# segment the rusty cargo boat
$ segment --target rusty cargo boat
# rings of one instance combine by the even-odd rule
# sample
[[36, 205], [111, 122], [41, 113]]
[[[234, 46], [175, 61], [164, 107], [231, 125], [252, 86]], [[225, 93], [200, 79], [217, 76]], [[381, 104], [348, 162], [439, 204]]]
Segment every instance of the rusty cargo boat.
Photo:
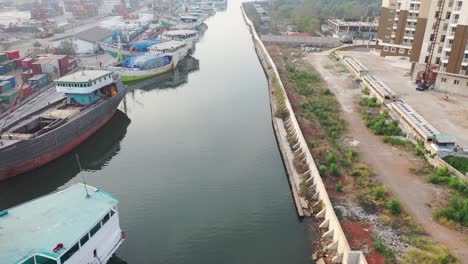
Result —
[[13, 121], [6, 126], [0, 136], [0, 181], [26, 172], [43, 165], [69, 152], [93, 134], [111, 119], [126, 92], [126, 88], [117, 74], [111, 71], [93, 70], [83, 70], [63, 77], [55, 81], [56, 92], [65, 94], [62, 98], [41, 106]]

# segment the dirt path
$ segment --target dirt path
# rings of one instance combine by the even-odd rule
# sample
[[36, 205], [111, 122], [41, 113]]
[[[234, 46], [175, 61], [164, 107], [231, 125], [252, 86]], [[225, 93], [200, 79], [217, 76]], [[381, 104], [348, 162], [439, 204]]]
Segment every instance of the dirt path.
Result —
[[333, 67], [333, 62], [328, 59], [328, 52], [310, 54], [304, 59], [312, 64], [327, 82], [330, 88], [335, 94], [343, 109], [345, 118], [348, 124], [348, 133], [349, 141], [358, 145], [361, 159], [375, 171], [377, 179], [383, 183], [399, 200], [408, 213], [437, 241], [444, 245], [458, 258], [464, 263], [468, 263], [468, 244], [464, 240], [463, 234], [452, 230], [440, 225], [432, 220], [432, 210], [430, 206], [432, 201], [444, 197], [441, 189], [427, 183], [424, 176], [416, 176], [410, 173], [410, 168], [417, 166], [421, 161], [413, 155], [390, 146], [382, 142], [381, 138], [371, 133], [365, 125], [360, 115], [356, 99], [359, 95], [360, 91], [353, 82], [353, 77], [348, 73], [338, 73]]

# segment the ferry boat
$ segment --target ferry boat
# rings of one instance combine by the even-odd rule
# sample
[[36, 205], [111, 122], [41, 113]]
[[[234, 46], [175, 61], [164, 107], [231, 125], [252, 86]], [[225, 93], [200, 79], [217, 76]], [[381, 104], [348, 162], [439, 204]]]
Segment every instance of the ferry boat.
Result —
[[57, 158], [70, 151], [89, 137], [110, 120], [126, 92], [126, 88], [117, 74], [111, 71], [95, 70], [84, 70], [60, 78], [56, 81], [56, 92], [66, 95], [46, 105], [37, 103], [40, 107], [6, 125], [0, 136], [0, 180], [4, 180], [41, 166]]
[[182, 41], [187, 42], [193, 46], [194, 47], [199, 38], [199, 36], [198, 31], [192, 30], [172, 30], [170, 31], [166, 31], [162, 34], [163, 39], [172, 40]]
[[[192, 44], [180, 41], [171, 41], [165, 42], [151, 46], [149, 50], [145, 55], [139, 55], [128, 58], [124, 62], [124, 67], [115, 67], [107, 68], [117, 72], [118, 72], [121, 77], [123, 82], [132, 82], [156, 76], [175, 69], [180, 61], [190, 52], [193, 46]], [[144, 65], [150, 65], [152, 61], [161, 60], [161, 63], [154, 63], [153, 67]], [[126, 63], [129, 61], [134, 61], [130, 63]]]
[[118, 206], [118, 200], [110, 194], [94, 187], [82, 184], [75, 184], [65, 189], [57, 191], [9, 209], [0, 211], [0, 249], [1, 263], [28, 264], [81, 264], [85, 263], [100, 264], [106, 264], [125, 239], [125, 234], [121, 229], [119, 222]]

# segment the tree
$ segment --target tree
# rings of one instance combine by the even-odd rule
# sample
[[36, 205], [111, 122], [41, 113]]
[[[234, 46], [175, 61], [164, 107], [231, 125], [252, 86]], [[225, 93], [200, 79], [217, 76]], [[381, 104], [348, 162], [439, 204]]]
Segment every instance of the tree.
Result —
[[76, 54], [77, 44], [72, 42], [71, 40], [62, 40], [59, 45], [54, 49], [54, 53], [56, 54], [65, 55], [70, 55], [68, 56], [74, 55]]
[[39, 48], [43, 45], [37, 41], [35, 41], [32, 45], [34, 46], [32, 47]]

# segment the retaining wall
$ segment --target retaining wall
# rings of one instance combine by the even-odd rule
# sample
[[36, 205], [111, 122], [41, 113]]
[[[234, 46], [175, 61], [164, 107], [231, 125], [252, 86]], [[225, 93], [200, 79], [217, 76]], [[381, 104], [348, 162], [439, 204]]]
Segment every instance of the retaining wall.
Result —
[[[285, 90], [277, 69], [273, 61], [255, 30], [254, 25], [247, 16], [242, 7], [242, 12], [245, 20], [251, 32], [255, 48], [266, 74], [269, 79], [276, 78], [282, 92], [285, 96], [285, 107], [289, 114], [289, 118], [283, 122], [281, 118], [272, 117], [274, 125], [286, 131], [288, 135], [296, 137], [298, 143], [290, 149], [297, 153], [301, 153], [302, 162], [306, 164], [309, 169], [304, 175], [289, 177], [295, 182], [291, 182], [292, 187], [298, 189], [300, 182], [297, 181], [297, 177], [305, 177], [306, 181], [311, 184], [310, 189], [314, 194], [313, 197], [314, 201], [308, 201], [314, 203], [314, 207], [319, 205], [322, 209], [314, 215], [317, 219], [321, 219], [320, 228], [325, 231], [321, 237], [331, 242], [327, 246], [328, 251], [334, 252], [333, 263], [360, 264], [367, 264], [365, 257], [361, 251], [352, 251], [341, 226], [328, 195], [326, 189], [307, 144], [286, 94]], [[283, 150], [289, 148], [289, 144], [285, 134], [275, 132], [278, 143]], [[289, 167], [294, 167], [290, 159], [283, 156], [284, 163], [289, 163]], [[273, 95], [270, 100], [274, 100]], [[270, 85], [270, 92], [272, 88]]]

